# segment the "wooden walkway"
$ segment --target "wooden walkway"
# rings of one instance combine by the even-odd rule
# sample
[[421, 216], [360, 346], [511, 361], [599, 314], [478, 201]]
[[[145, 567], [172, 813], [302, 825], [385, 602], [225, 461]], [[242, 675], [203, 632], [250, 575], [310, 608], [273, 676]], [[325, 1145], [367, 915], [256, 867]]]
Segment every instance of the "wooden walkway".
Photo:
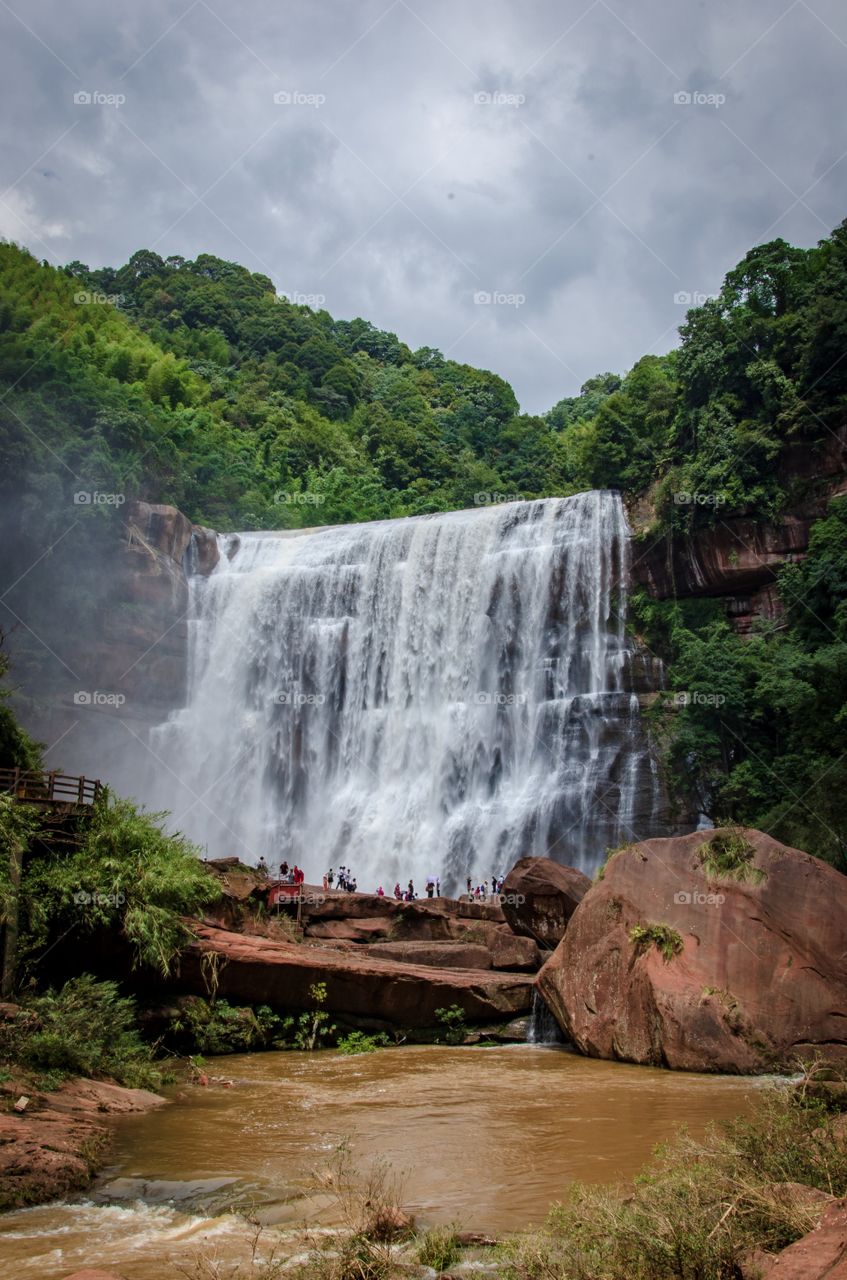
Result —
[[0, 770], [0, 792], [12, 795], [14, 799], [23, 803], [74, 811], [87, 810], [94, 806], [102, 789], [101, 781], [80, 776], [66, 775], [57, 771], [42, 772], [17, 769]]

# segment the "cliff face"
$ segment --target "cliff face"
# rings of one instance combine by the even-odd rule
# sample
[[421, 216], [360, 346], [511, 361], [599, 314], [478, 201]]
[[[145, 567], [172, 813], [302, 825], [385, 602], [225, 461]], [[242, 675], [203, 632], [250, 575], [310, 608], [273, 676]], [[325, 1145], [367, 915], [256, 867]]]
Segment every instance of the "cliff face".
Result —
[[[60, 669], [38, 685], [21, 716], [30, 731], [48, 746], [48, 765], [100, 777], [132, 793], [132, 780], [146, 754], [139, 741], [148, 726], [159, 722], [186, 700], [188, 571], [210, 573], [219, 559], [215, 532], [192, 524], [176, 507], [135, 502], [128, 508], [120, 540], [101, 568], [108, 585], [95, 628], [88, 628], [83, 641], [71, 631], [62, 649]], [[108, 760], [112, 773], [102, 766]]]
[[775, 618], [781, 611], [775, 581], [782, 566], [805, 558], [812, 525], [825, 514], [830, 499], [847, 493], [847, 429], [834, 433], [821, 450], [788, 448], [779, 465], [780, 480], [787, 492], [798, 494], [798, 499], [777, 521], [767, 522], [744, 516], [717, 517], [715, 523], [686, 537], [651, 537], [649, 530], [634, 544], [632, 563], [632, 580], [658, 599], [704, 597], [723, 598], [736, 630], [747, 632], [756, 617]]

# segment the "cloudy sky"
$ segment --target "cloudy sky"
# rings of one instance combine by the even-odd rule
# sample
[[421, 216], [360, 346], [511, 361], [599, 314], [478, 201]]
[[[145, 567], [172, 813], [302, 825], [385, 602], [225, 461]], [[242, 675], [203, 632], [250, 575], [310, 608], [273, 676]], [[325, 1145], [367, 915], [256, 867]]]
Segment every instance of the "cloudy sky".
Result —
[[625, 370], [640, 354], [673, 346], [687, 296], [710, 293], [752, 244], [778, 236], [811, 246], [847, 215], [847, 8], [841, 0], [528, 0], [144, 0], [0, 0], [2, 78], [6, 95], [0, 233], [55, 263], [119, 264], [141, 246], [166, 254], [214, 253], [270, 275], [281, 293], [317, 298], [336, 317], [364, 316], [415, 346], [437, 346], [454, 358], [493, 369], [512, 382], [525, 409], [542, 411], [600, 369]]

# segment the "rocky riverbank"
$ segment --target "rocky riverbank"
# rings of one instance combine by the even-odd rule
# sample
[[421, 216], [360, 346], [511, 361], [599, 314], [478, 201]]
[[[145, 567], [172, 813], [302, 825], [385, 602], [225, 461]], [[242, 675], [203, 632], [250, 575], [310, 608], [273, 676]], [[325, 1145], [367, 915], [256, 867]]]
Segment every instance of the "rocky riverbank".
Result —
[[111, 1130], [110, 1121], [119, 1116], [147, 1111], [163, 1106], [167, 1100], [147, 1090], [125, 1088], [110, 1082], [81, 1079], [66, 1081], [53, 1091], [37, 1087], [32, 1077], [18, 1072], [0, 1085], [0, 1212], [63, 1197], [87, 1187], [108, 1153]]

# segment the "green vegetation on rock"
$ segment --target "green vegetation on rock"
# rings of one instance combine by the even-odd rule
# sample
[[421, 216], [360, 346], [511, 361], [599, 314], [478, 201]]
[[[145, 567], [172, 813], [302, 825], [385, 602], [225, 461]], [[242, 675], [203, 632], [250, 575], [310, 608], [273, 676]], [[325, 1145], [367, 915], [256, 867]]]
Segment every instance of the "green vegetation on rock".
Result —
[[667, 924], [660, 923], [647, 925], [637, 924], [631, 927], [629, 931], [629, 940], [637, 950], [644, 951], [654, 944], [667, 964], [683, 950], [684, 944], [680, 933]]

